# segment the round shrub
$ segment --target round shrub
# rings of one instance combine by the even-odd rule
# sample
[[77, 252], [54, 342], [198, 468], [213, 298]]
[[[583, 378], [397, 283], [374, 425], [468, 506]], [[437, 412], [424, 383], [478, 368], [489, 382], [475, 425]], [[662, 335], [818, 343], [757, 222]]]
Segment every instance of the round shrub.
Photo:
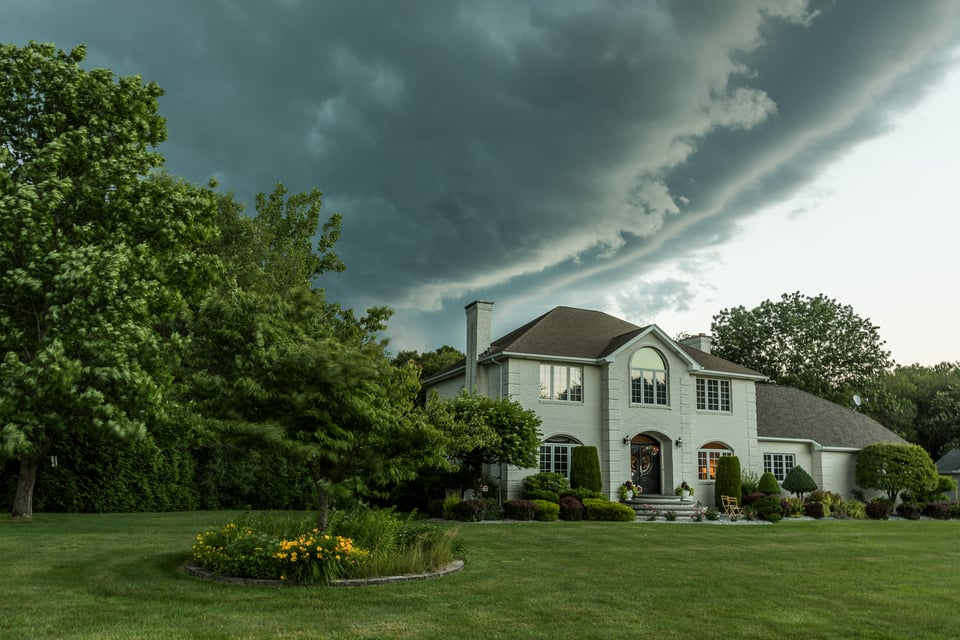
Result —
[[867, 516], [871, 519], [881, 519], [886, 520], [892, 512], [892, 505], [885, 501], [875, 501], [866, 505], [866, 510]]
[[533, 491], [550, 491], [556, 493], [558, 496], [570, 488], [569, 482], [563, 474], [552, 472], [541, 472], [524, 478], [522, 482], [522, 487], [523, 497], [526, 498], [527, 493]]
[[[769, 495], [761, 498], [753, 503], [752, 507], [758, 517], [762, 519], [776, 522], [780, 520], [782, 516], [782, 509], [779, 497], [773, 495]], [[777, 520], [770, 520], [775, 515]]]
[[824, 511], [823, 504], [818, 502], [808, 502], [804, 504], [804, 512], [806, 516], [821, 519], [824, 517]]
[[555, 502], [543, 500], [533, 500], [536, 507], [534, 518], [539, 521], [549, 522], [558, 520], [559, 514], [559, 505]]
[[474, 522], [481, 521], [487, 509], [487, 504], [485, 500], [481, 499], [471, 499], [462, 501], [453, 506], [452, 511], [453, 515], [453, 519], [464, 522]]
[[559, 502], [559, 496], [556, 492], [545, 490], [533, 490], [524, 492], [523, 498], [529, 500], [541, 500], [555, 503]]
[[504, 508], [505, 516], [510, 519], [525, 521], [533, 520], [536, 512], [536, 505], [533, 501], [521, 499], [504, 502]]
[[598, 492], [602, 490], [602, 479], [598, 451], [595, 446], [579, 446], [572, 449], [571, 454], [570, 479], [570, 485], [575, 488], [581, 487]]
[[805, 493], [813, 491], [817, 489], [816, 483], [803, 467], [797, 465], [792, 468], [785, 478], [782, 484], [782, 488], [792, 493], [802, 500]]
[[635, 511], [629, 507], [618, 502], [612, 502], [608, 500], [594, 499], [587, 499], [583, 501], [585, 510], [584, 519], [599, 521], [614, 521], [631, 522], [635, 520], [636, 516]]
[[936, 519], [947, 520], [951, 519], [951, 514], [950, 509], [947, 504], [936, 502], [932, 502], [925, 505], [922, 511], [923, 515]]
[[563, 520], [572, 521], [579, 521], [583, 519], [584, 509], [584, 505], [577, 497], [567, 495], [561, 498], [558, 505], [559, 509], [559, 518]]
[[896, 514], [900, 517], [911, 520], [918, 520], [922, 514], [919, 505], [908, 503], [901, 503], [896, 508]]
[[757, 490], [767, 495], [780, 495], [780, 486], [774, 474], [770, 472], [765, 472], [761, 477], [758, 485]]

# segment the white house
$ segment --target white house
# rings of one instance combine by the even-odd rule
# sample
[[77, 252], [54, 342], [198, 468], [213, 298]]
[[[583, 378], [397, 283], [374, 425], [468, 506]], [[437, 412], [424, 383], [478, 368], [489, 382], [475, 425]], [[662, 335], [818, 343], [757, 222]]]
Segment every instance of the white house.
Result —
[[[780, 481], [794, 465], [803, 465], [820, 487], [848, 496], [854, 486], [853, 477], [856, 452], [868, 443], [904, 441], [868, 417], [795, 389], [764, 383], [764, 375], [710, 354], [710, 337], [702, 335], [676, 341], [655, 325], [640, 327], [601, 312], [559, 306], [496, 340], [491, 340], [493, 302], [474, 302], [466, 307], [466, 360], [423, 380], [426, 388], [452, 398], [465, 387], [490, 397], [509, 397], [540, 415], [542, 436], [539, 470], [569, 474], [570, 449], [583, 444], [598, 447], [605, 494], [615, 499], [618, 487], [629, 478], [650, 494], [670, 494], [683, 480], [694, 486], [697, 498], [711, 505], [717, 460], [724, 455], [738, 455], [743, 470], [772, 471]], [[501, 467], [490, 472], [499, 479], [504, 499], [518, 496], [522, 478], [538, 470]]]

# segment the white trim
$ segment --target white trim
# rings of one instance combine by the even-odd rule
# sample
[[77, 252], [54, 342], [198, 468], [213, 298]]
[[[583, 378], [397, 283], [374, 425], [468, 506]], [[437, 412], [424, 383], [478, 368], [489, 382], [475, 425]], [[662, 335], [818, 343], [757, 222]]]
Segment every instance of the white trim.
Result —
[[691, 370], [700, 371], [704, 368], [691, 357], [677, 342], [672, 339], [661, 329], [656, 324], [651, 324], [623, 345], [606, 356], [601, 359], [611, 363], [625, 351], [632, 348], [641, 340], [652, 334], [659, 339], [662, 344], [687, 363], [688, 366]]

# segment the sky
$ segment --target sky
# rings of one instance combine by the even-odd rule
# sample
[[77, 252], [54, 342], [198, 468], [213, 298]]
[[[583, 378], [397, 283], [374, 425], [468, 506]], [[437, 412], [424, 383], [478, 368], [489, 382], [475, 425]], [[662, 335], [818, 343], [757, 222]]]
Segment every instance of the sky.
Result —
[[160, 148], [170, 172], [200, 183], [212, 177], [252, 208], [254, 196], [282, 181], [291, 192], [323, 190], [325, 215], [342, 214], [342, 234], [336, 249], [348, 270], [318, 279], [328, 296], [357, 311], [383, 304], [395, 310], [387, 333], [391, 351], [465, 347], [464, 306], [474, 300], [494, 301], [493, 334], [500, 336], [559, 305], [605, 311], [639, 325], [656, 324], [668, 334], [709, 332], [712, 317], [722, 309], [778, 300], [783, 293], [824, 294], [872, 321], [897, 364], [960, 362], [960, 271], [956, 153], [960, 140], [960, 0], [702, 1], [352, 0], [0, 0], [0, 43], [52, 42], [64, 50], [85, 44], [88, 65], [157, 82], [166, 92], [159, 102], [169, 136]]

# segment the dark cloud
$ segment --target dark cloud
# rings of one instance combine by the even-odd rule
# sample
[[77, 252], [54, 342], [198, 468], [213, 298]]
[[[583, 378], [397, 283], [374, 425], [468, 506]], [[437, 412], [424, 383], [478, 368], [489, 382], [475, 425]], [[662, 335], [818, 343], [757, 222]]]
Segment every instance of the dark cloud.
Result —
[[958, 3], [846, 2], [524, 2], [476, 3], [449, 0], [317, 2], [291, 0], [194, 2], [183, 0], [112, 2], [35, 0], [15, 4], [0, 22], [0, 39], [9, 42], [52, 41], [64, 48], [87, 43], [90, 63], [157, 81], [167, 90], [160, 107], [168, 120], [168, 140], [162, 148], [171, 170], [198, 182], [213, 176], [247, 202], [280, 180], [292, 190], [323, 189], [327, 211], [345, 215], [339, 251], [349, 270], [323, 280], [332, 297], [356, 307], [387, 303], [397, 309], [392, 332], [398, 347], [433, 348], [444, 342], [461, 343], [462, 305], [474, 298], [495, 299], [504, 330], [556, 304], [595, 306], [606, 297], [634, 314], [650, 313], [658, 304], [682, 309], [695, 290], [683, 279], [660, 281], [639, 290], [632, 283], [654, 264], [697, 253], [730, 237], [736, 220], [795, 191], [852, 144], [883, 131], [892, 112], [914, 103], [946, 69], [949, 51], [960, 42]]

